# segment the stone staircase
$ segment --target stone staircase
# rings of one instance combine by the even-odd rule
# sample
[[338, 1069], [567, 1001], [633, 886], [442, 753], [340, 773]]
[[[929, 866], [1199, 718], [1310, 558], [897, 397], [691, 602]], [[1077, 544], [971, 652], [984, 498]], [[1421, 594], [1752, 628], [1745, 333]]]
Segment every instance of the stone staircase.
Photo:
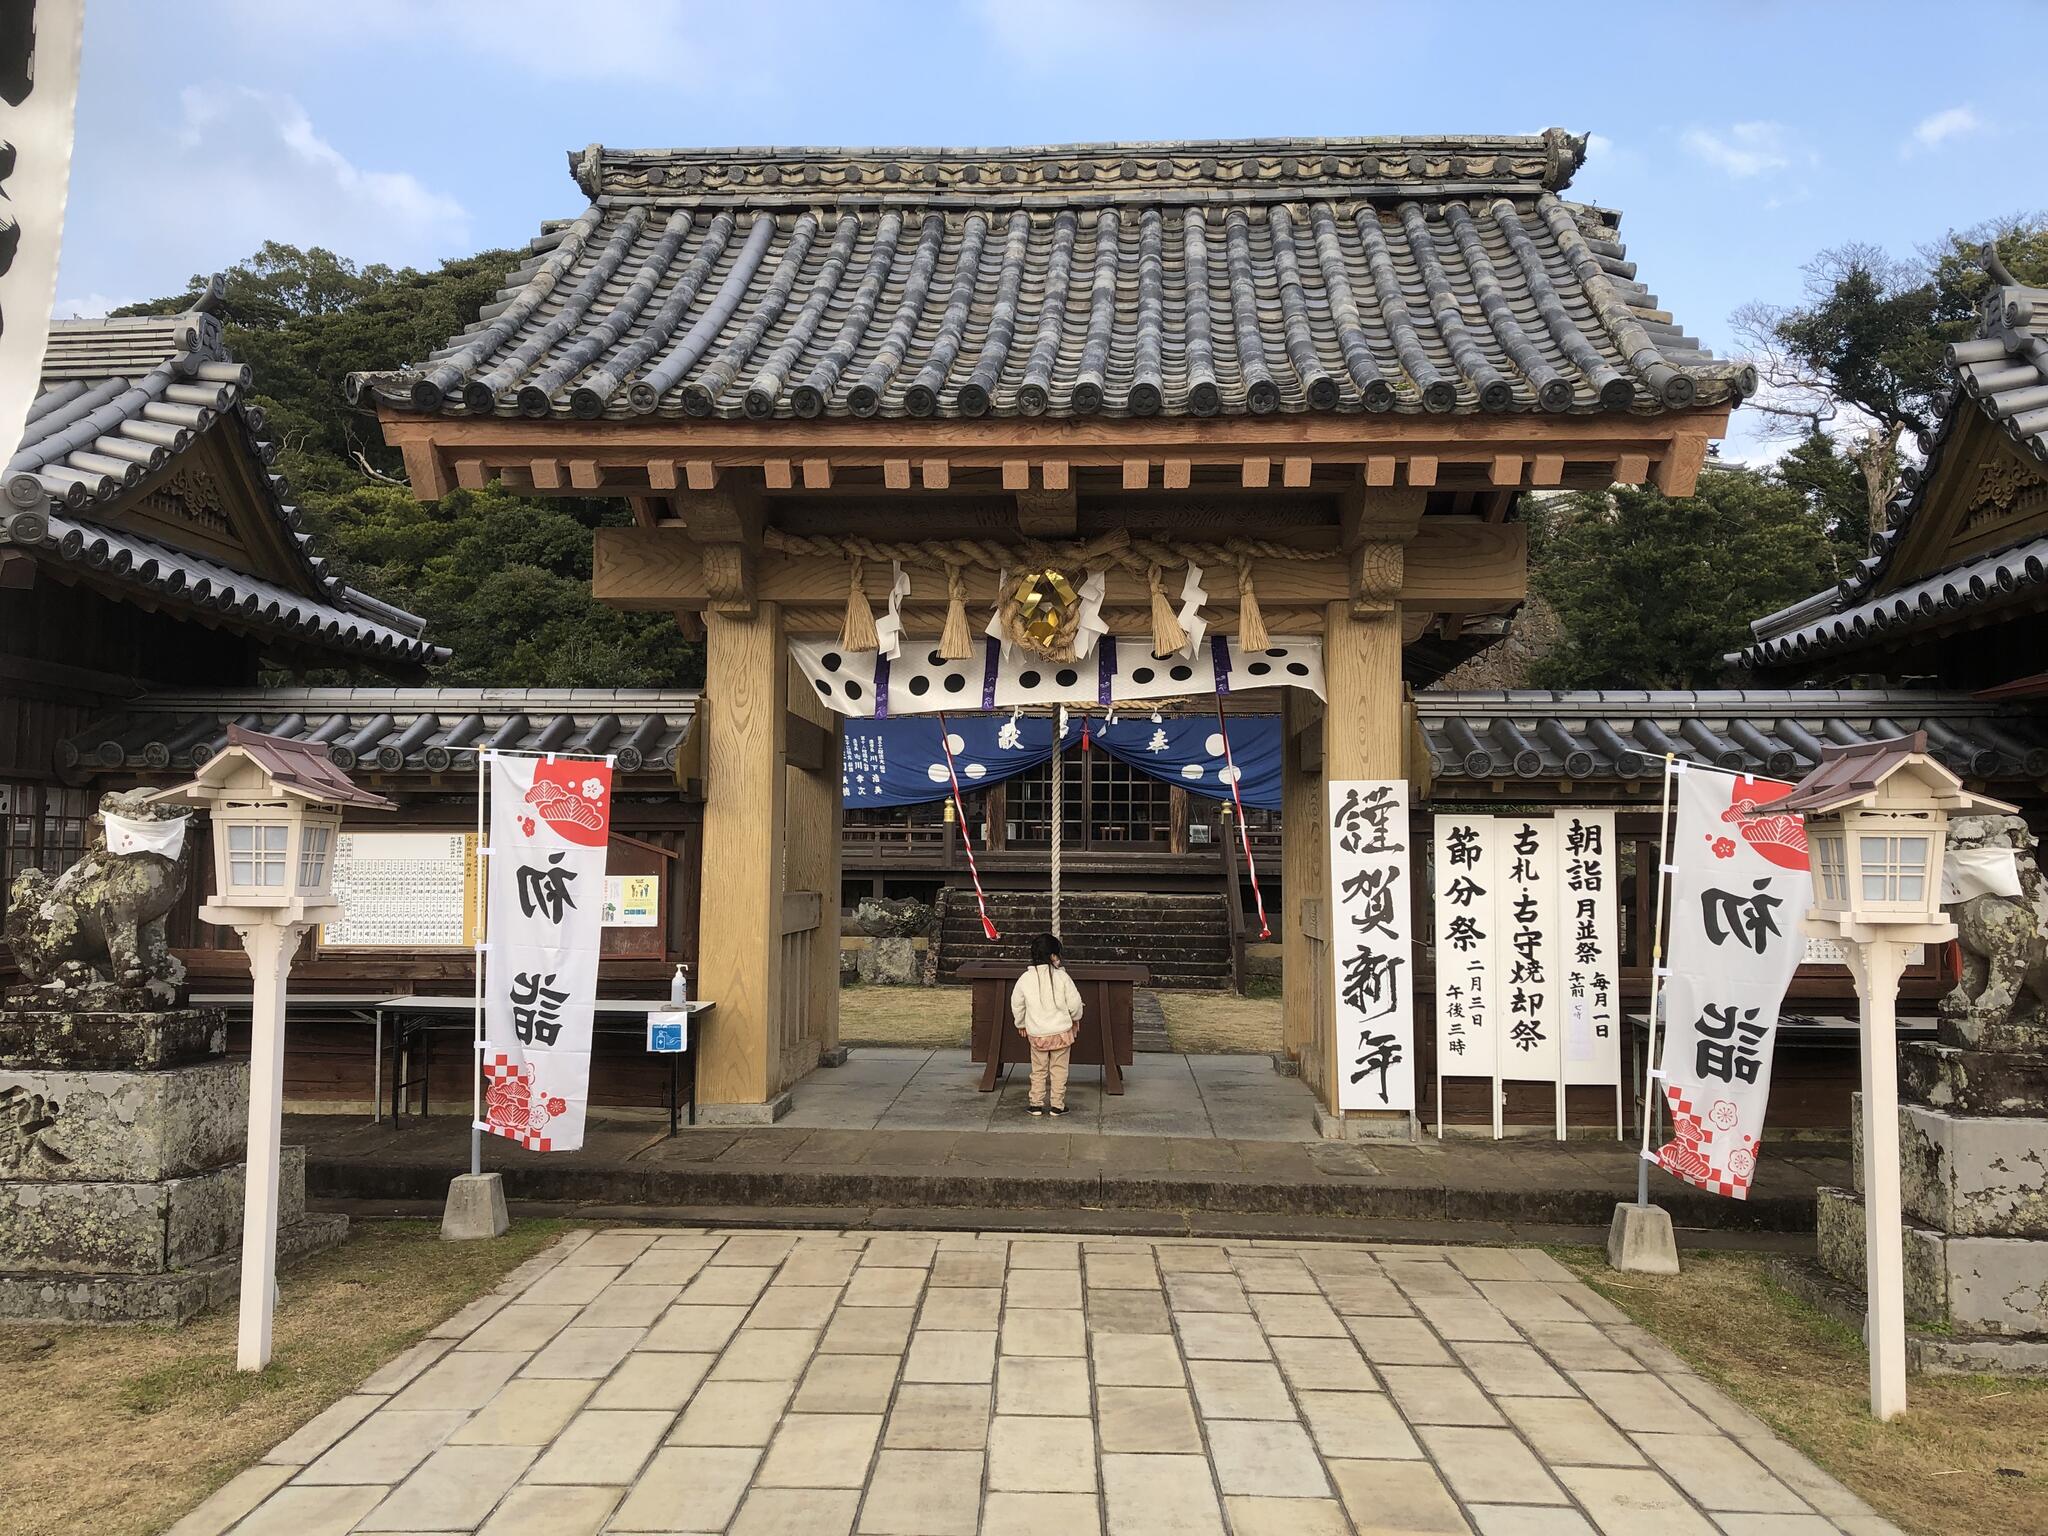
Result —
[[[1069, 891], [1062, 900], [1064, 954], [1070, 961], [1134, 963], [1148, 967], [1151, 986], [1175, 989], [1228, 989], [1234, 980], [1228, 914], [1222, 895]], [[1050, 893], [1000, 891], [988, 893], [989, 913], [1003, 937], [992, 943], [983, 933], [972, 888], [954, 888], [943, 893], [938, 977], [952, 982], [960, 965], [973, 959], [1027, 959], [1029, 939], [1050, 927]]]

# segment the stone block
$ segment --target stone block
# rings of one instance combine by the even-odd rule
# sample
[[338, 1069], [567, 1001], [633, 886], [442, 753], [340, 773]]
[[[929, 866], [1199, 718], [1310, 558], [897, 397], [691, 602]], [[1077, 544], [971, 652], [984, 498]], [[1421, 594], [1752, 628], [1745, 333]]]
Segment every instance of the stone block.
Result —
[[1614, 1210], [1607, 1246], [1609, 1266], [1621, 1271], [1673, 1275], [1681, 1272], [1670, 1214], [1658, 1206], [1639, 1206], [1632, 1203], [1617, 1203]]
[[444, 1240], [456, 1241], [495, 1238], [509, 1229], [509, 1217], [505, 1198], [502, 1173], [457, 1175], [450, 1183], [441, 1230]]
[[857, 952], [856, 963], [860, 982], [870, 985], [914, 986], [922, 983], [922, 965], [912, 939], [908, 937], [884, 936], [872, 938]]
[[1911, 1041], [1900, 1052], [1900, 1091], [1902, 1099], [1957, 1114], [2004, 1116], [2030, 1115], [2048, 1117], [2048, 1054], [2018, 1054], [1977, 1051], [1932, 1041]]
[[[1904, 1275], [1907, 1318], [1915, 1322], [1946, 1323], [1967, 1333], [2013, 1337], [2048, 1335], [2048, 1240], [1950, 1235], [1908, 1222], [1904, 1228]], [[1865, 1218], [1861, 1198], [1845, 1190], [1822, 1188], [1817, 1195], [1817, 1235], [1821, 1264], [1835, 1278], [1860, 1288], [1865, 1277]]]
[[[106, 1181], [83, 1183], [0, 1181], [0, 1272], [39, 1274], [148, 1274], [189, 1267], [239, 1245], [244, 1187], [244, 1165], [237, 1163], [188, 1177], [154, 1181]], [[284, 1148], [280, 1171], [280, 1226], [304, 1216], [304, 1148]]]
[[1907, 1216], [1949, 1233], [1968, 1236], [2048, 1238], [2048, 1119], [2009, 1117], [1960, 1117], [1917, 1104], [1900, 1105], [1901, 1197]]
[[51, 1069], [0, 1069], [0, 1124], [13, 1133], [0, 1136], [0, 1179], [38, 1181], [152, 1181], [194, 1174], [241, 1159], [245, 1142], [249, 1068], [246, 1062], [221, 1059], [164, 1071], [74, 1071]]
[[225, 1016], [219, 1009], [115, 1010], [70, 1011], [0, 1003], [0, 1068], [23, 1069], [42, 1067], [75, 1070], [158, 1070], [223, 1056], [226, 1046]]

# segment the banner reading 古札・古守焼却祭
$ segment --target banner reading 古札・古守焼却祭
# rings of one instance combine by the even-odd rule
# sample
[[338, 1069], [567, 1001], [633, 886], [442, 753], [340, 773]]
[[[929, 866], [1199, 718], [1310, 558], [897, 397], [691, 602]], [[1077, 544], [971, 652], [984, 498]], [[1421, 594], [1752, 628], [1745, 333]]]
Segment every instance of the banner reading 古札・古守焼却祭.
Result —
[[1676, 787], [1677, 809], [1670, 852], [1668, 972], [1662, 987], [1664, 1042], [1661, 1059], [1663, 1089], [1674, 1126], [1671, 1139], [1655, 1154], [1659, 1165], [1686, 1182], [1726, 1196], [1746, 1199], [1762, 1138], [1780, 1004], [1805, 951], [1800, 925], [1813, 900], [1803, 824], [1796, 815], [1770, 812], [1769, 804], [1790, 792], [1791, 784], [1680, 765]]
[[1414, 1110], [1414, 970], [1410, 930], [1408, 786], [1400, 780], [1331, 780], [1326, 787], [1330, 909], [1327, 925], [1337, 1057], [1337, 1102], [1340, 1109]]
[[496, 754], [493, 760], [483, 1059], [483, 1116], [477, 1126], [536, 1151], [569, 1151], [582, 1145], [587, 1104], [592, 1025], [604, 904], [612, 774], [608, 762], [582, 758], [542, 758]]

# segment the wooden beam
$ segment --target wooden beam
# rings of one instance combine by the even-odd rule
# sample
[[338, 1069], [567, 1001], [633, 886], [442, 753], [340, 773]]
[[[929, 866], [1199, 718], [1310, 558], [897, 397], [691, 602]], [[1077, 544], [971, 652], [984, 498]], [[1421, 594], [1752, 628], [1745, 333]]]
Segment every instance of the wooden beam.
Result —
[[1373, 488], [1360, 481], [1348, 487], [1338, 502], [1341, 547], [1351, 549], [1367, 538], [1403, 542], [1414, 536], [1423, 518], [1428, 499], [1425, 492], [1409, 488], [1393, 489]]
[[1368, 486], [1378, 488], [1391, 487], [1395, 484], [1400, 460], [1390, 455], [1370, 456], [1365, 464], [1364, 483]]
[[685, 477], [688, 488], [693, 491], [710, 491], [717, 488], [720, 478], [720, 467], [711, 461], [692, 459], [685, 462]]
[[562, 467], [558, 459], [534, 459], [529, 468], [534, 487], [538, 490], [558, 490], [563, 486]]
[[1417, 455], [1407, 459], [1408, 483], [1411, 487], [1432, 487], [1437, 483], [1438, 460], [1435, 456]]
[[[1400, 601], [1444, 611], [1496, 608], [1526, 596], [1526, 531], [1522, 524], [1492, 524], [1476, 518], [1425, 517], [1404, 549]], [[716, 596], [708, 587], [706, 548], [679, 529], [615, 527], [595, 531], [593, 593], [600, 599], [630, 608], [663, 610], [704, 606]], [[848, 571], [842, 560], [768, 553], [753, 562], [753, 591], [757, 601], [845, 607]], [[1353, 599], [1352, 563], [1334, 550], [1326, 561], [1254, 560], [1253, 573], [1261, 601], [1268, 610]], [[1106, 605], [1142, 608], [1150, 604], [1143, 575], [1118, 568], [1107, 573]], [[995, 601], [995, 574], [973, 566], [964, 571], [970, 606]], [[891, 573], [887, 565], [870, 563], [863, 576], [872, 601], [885, 600]]]
[[488, 476], [484, 465], [481, 460], [474, 458], [456, 459], [454, 466], [456, 483], [460, 488], [480, 490], [488, 483]]
[[674, 490], [678, 488], [677, 468], [676, 461], [671, 458], [650, 458], [646, 466], [649, 488], [655, 490]]
[[767, 459], [763, 464], [764, 485], [767, 489], [786, 491], [792, 489], [794, 484], [793, 465], [789, 459]]
[[766, 518], [765, 507], [761, 496], [748, 492], [727, 490], [723, 491], [677, 492], [671, 499], [672, 506], [688, 528], [690, 537], [700, 542], [736, 542], [758, 551]]
[[431, 443], [423, 441], [416, 444], [409, 442], [400, 445], [409, 485], [417, 498], [423, 500], [437, 500], [449, 493], [453, 487], [439, 454]]
[[1524, 461], [1521, 455], [1500, 454], [1492, 456], [1488, 471], [1489, 482], [1496, 486], [1505, 487], [1520, 486]]
[[570, 486], [575, 489], [595, 490], [601, 488], [603, 483], [603, 472], [596, 460], [588, 458], [575, 458], [568, 461], [567, 466]]
[[667, 520], [670, 505], [667, 498], [651, 496], [631, 495], [626, 498], [635, 518], [636, 525], [643, 528], [653, 528]]
[[1272, 463], [1269, 458], [1253, 458], [1249, 457], [1242, 460], [1241, 473], [1241, 482], [1244, 487], [1250, 489], [1263, 489], [1270, 484]]
[[1192, 460], [1185, 458], [1168, 458], [1163, 463], [1162, 482], [1163, 488], [1169, 490], [1184, 490], [1190, 487], [1192, 476]]
[[1015, 492], [1029, 490], [1031, 482], [1031, 465], [1028, 459], [1003, 460], [1001, 467], [1001, 482], [1003, 490]]
[[883, 466], [883, 479], [886, 490], [901, 491], [910, 489], [912, 481], [911, 462], [908, 458], [884, 459]]
[[801, 461], [802, 484], [806, 490], [826, 490], [831, 488], [833, 464], [829, 458], [806, 458]]
[[[786, 738], [785, 760], [791, 766], [810, 773], [824, 772], [828, 759], [827, 749], [831, 732], [791, 711], [784, 723]], [[837, 762], [830, 765], [836, 770]]]
[[1658, 463], [1655, 473], [1655, 486], [1663, 494], [1670, 497], [1688, 497], [1692, 495], [1707, 457], [1708, 441], [1704, 435], [1678, 438], [1671, 443]]
[[1076, 534], [1078, 519], [1078, 498], [1073, 490], [1025, 489], [1015, 495], [1019, 531], [1029, 538], [1070, 538]]
[[1122, 464], [1122, 488], [1127, 491], [1145, 490], [1149, 483], [1150, 465], [1148, 460], [1139, 458], [1124, 460]]
[[1640, 485], [1648, 478], [1650, 464], [1647, 455], [1628, 453], [1617, 457], [1614, 463], [1612, 478], [1613, 483], [1624, 485]]
[[1071, 489], [1071, 466], [1067, 461], [1058, 459], [1048, 459], [1040, 464], [1040, 483], [1044, 489], [1056, 491]]
[[921, 461], [922, 482], [926, 490], [941, 491], [950, 488], [950, 462], [944, 458], [927, 458]]
[[1533, 459], [1530, 476], [1530, 484], [1535, 487], [1555, 487], [1562, 483], [1566, 460], [1563, 454], [1539, 454]]
[[1307, 488], [1311, 483], [1314, 460], [1308, 456], [1288, 456], [1282, 460], [1282, 483], [1284, 487], [1298, 489]]

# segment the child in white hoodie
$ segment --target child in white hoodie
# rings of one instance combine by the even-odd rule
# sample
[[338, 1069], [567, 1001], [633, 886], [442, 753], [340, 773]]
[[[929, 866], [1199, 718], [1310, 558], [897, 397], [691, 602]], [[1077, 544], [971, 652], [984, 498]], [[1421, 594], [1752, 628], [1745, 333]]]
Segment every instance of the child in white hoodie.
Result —
[[1011, 1003], [1014, 1025], [1027, 1039], [1032, 1053], [1028, 1112], [1034, 1115], [1067, 1113], [1065, 1100], [1071, 1051], [1085, 1007], [1077, 987], [1063, 969], [1060, 940], [1048, 932], [1033, 939], [1030, 950], [1032, 965], [1013, 987]]

